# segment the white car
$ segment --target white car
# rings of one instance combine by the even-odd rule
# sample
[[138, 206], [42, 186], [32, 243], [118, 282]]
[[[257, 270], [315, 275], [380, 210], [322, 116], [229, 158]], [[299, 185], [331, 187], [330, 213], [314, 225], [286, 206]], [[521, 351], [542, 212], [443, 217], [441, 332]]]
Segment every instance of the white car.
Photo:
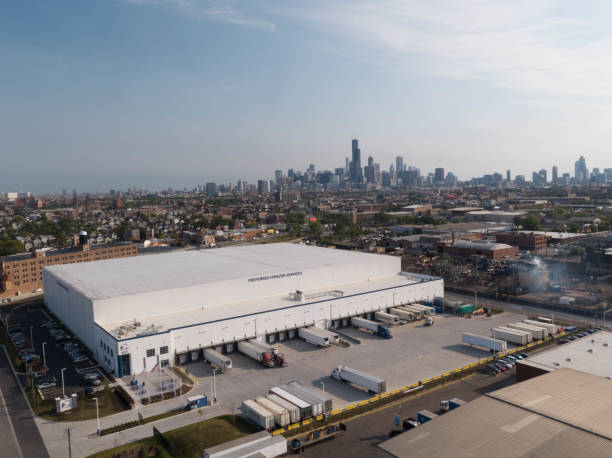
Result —
[[45, 389], [52, 388], [56, 386], [56, 383], [54, 382], [43, 382], [36, 387], [39, 389]]

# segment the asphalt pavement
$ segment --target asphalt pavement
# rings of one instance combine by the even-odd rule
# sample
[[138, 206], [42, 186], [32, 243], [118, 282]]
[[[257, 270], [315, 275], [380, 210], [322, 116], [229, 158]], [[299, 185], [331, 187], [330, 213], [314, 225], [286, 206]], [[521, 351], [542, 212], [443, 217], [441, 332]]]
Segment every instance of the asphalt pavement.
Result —
[[513, 384], [515, 380], [514, 369], [505, 373], [495, 376], [478, 373], [456, 382], [445, 385], [422, 393], [373, 412], [345, 422], [347, 426], [347, 431], [333, 439], [314, 445], [306, 450], [302, 455], [311, 457], [332, 456], [338, 458], [368, 458], [377, 455], [377, 445], [389, 438], [389, 432], [393, 429], [398, 429], [394, 422], [397, 414], [401, 420], [410, 417], [415, 418], [420, 410], [426, 409], [435, 412], [439, 409], [440, 401], [457, 397], [467, 402], [471, 401], [484, 394], [504, 387]]
[[9, 457], [36, 458], [50, 457], [35, 422], [31, 411], [24, 395], [14, 375], [4, 348], [0, 348], [0, 435], [3, 455]]

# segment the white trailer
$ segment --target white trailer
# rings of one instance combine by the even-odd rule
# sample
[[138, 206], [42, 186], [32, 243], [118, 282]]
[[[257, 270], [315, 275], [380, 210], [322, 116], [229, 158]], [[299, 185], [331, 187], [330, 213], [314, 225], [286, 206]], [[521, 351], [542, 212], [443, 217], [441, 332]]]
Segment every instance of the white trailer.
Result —
[[298, 329], [298, 335], [303, 339], [310, 344], [315, 345], [319, 347], [325, 347], [329, 346], [329, 336], [317, 332], [315, 327], [311, 327], [309, 328], [302, 328]]
[[312, 416], [317, 416], [323, 414], [325, 411], [325, 402], [318, 397], [314, 396], [301, 388], [303, 387], [292, 385], [286, 384], [280, 386], [280, 388], [295, 396], [311, 405], [312, 409]]
[[422, 319], [425, 314], [425, 312], [421, 309], [407, 305], [405, 305], [397, 308], [413, 313], [415, 316], [415, 318], [419, 320]]
[[526, 324], [543, 328], [548, 330], [549, 335], [554, 335], [558, 333], [559, 328], [561, 328], [561, 326], [553, 324], [545, 323], [534, 320], [524, 319], [521, 321]]
[[254, 346], [271, 355], [278, 354], [278, 348], [273, 345], [263, 342], [260, 341], [256, 339], [251, 339], [247, 341], [249, 342], [248, 343]]
[[533, 339], [537, 340], [541, 340], [548, 336], [548, 330], [544, 328], [534, 326], [518, 322], [520, 323], [511, 323], [507, 325], [507, 327], [531, 333]]
[[273, 367], [275, 363], [271, 360], [270, 355], [259, 347], [252, 344], [246, 341], [239, 341], [237, 347], [239, 352], [251, 358], [267, 367]]
[[300, 416], [302, 420], [309, 418], [313, 416], [313, 410], [311, 404], [279, 387], [274, 387], [269, 390], [271, 394], [277, 395], [277, 396], [294, 405], [300, 409]]
[[222, 372], [225, 372], [232, 369], [232, 360], [224, 355], [212, 349], [205, 349], [203, 353], [206, 361]]
[[532, 341], [532, 337], [530, 333], [518, 330], [505, 327], [497, 327], [492, 329], [492, 337], [503, 340], [519, 345], [525, 345]]
[[379, 393], [386, 391], [386, 381], [383, 379], [367, 373], [346, 366], [340, 365], [332, 370], [331, 377], [337, 380], [342, 381], [356, 385], [366, 389], [370, 392]]
[[412, 321], [416, 318], [414, 313], [401, 308], [391, 308], [389, 313], [396, 315], [401, 319], [407, 321]]
[[379, 312], [375, 312], [375, 320], [376, 320], [386, 325], [395, 325], [399, 324], [400, 317], [396, 315], [380, 311]]
[[268, 430], [274, 427], [275, 425], [274, 415], [269, 411], [262, 406], [258, 404], [252, 400], [247, 400], [242, 403], [241, 410], [245, 418], [249, 420], [256, 425], [264, 429]]
[[427, 315], [434, 315], [435, 313], [435, 308], [430, 306], [428, 306], [418, 303], [413, 303], [409, 306], [423, 310], [423, 312]]
[[295, 423], [300, 421], [300, 411], [299, 407], [298, 407], [275, 394], [267, 394], [266, 398], [283, 408], [289, 413], [290, 417], [290, 422]]
[[285, 409], [272, 401], [264, 397], [259, 397], [254, 401], [260, 405], [270, 412], [274, 415], [275, 424], [278, 426], [283, 427], [291, 423], [291, 418], [289, 412]]
[[462, 334], [462, 342], [466, 344], [483, 348], [497, 352], [505, 352], [507, 349], [507, 344], [505, 341], [494, 338], [489, 337], [466, 332]]
[[332, 398], [321, 392], [311, 387], [304, 385], [297, 381], [290, 381], [287, 385], [296, 387], [311, 395], [315, 398], [323, 402], [324, 406], [324, 412], [332, 411]]

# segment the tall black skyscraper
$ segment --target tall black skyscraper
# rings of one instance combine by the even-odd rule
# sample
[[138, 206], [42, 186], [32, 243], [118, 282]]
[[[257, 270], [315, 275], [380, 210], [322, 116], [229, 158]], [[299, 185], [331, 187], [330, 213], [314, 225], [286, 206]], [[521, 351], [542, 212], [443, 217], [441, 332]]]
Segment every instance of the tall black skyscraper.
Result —
[[358, 184], [362, 183], [363, 179], [363, 171], [361, 165], [360, 150], [358, 146], [358, 140], [353, 138], [352, 143], [352, 151], [351, 174], [351, 181]]

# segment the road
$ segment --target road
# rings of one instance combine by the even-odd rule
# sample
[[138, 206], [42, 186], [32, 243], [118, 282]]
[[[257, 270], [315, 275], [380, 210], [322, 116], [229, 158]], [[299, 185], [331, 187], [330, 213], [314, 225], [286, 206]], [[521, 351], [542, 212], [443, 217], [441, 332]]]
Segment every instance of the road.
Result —
[[3, 454], [8, 457], [36, 458], [49, 457], [44, 443], [35, 422], [31, 411], [14, 375], [4, 348], [2, 346], [0, 353], [0, 435], [2, 439]]
[[476, 374], [456, 382], [425, 392], [414, 397], [346, 422], [348, 431], [334, 439], [313, 446], [305, 451], [304, 456], [316, 457], [323, 456], [332, 456], [338, 458], [346, 457], [355, 458], [376, 456], [378, 444], [388, 439], [390, 430], [395, 429], [395, 414], [399, 415], [400, 419], [415, 417], [418, 411], [425, 409], [435, 412], [439, 407], [440, 400], [446, 400], [456, 397], [468, 402], [484, 394], [504, 387], [514, 383], [514, 370], [495, 376]]
[[[602, 319], [595, 319], [592, 317], [586, 317], [576, 314], [561, 312], [529, 305], [525, 305], [484, 298], [478, 298], [478, 304], [481, 306], [490, 305], [496, 308], [531, 315], [537, 314], [544, 317], [551, 317], [565, 321], [585, 324], [589, 325], [604, 326]], [[460, 300], [469, 303], [474, 303], [474, 296], [461, 294], [449, 291], [445, 291], [445, 298], [449, 299]], [[608, 324], [610, 318], [606, 316]]]

